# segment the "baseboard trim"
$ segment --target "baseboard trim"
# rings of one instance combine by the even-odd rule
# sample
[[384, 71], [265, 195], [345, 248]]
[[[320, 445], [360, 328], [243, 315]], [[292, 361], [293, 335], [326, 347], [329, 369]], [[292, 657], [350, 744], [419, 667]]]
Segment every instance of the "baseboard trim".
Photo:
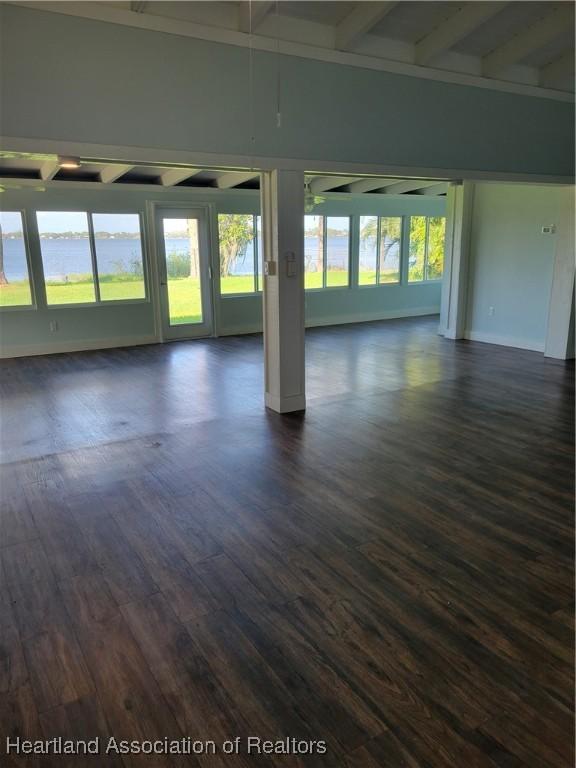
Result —
[[[0, 346], [0, 359], [67, 353], [136, 346], [160, 343], [159, 339], [153, 335], [139, 337], [120, 337], [113, 339], [99, 339], [84, 341], [69, 341], [44, 345], [28, 345]], [[439, 306], [431, 306], [412, 309], [394, 310], [376, 313], [359, 313], [352, 315], [310, 319], [306, 321], [306, 328], [359, 323], [400, 318], [434, 315], [439, 313]], [[253, 334], [262, 332], [262, 323], [246, 325], [247, 326], [219, 328], [218, 336], [227, 336]], [[491, 343], [504, 343], [495, 341]]]
[[263, 329], [262, 327], [262, 323], [258, 324], [253, 324], [239, 327], [229, 328], [219, 328], [216, 336], [220, 337], [242, 335], [253, 334], [258, 333], [262, 333]]
[[374, 313], [359, 313], [352, 315], [312, 319], [306, 320], [306, 327], [315, 327], [357, 323], [411, 317], [434, 315], [440, 314], [440, 306], [432, 306], [413, 309], [399, 310], [392, 310], [384, 312]]
[[531, 351], [544, 353], [545, 344], [541, 342], [536, 342], [524, 339], [513, 337], [509, 337], [487, 334], [480, 332], [466, 330], [464, 333], [464, 338], [470, 340], [495, 345], [516, 348]]
[[[314, 319], [310, 318], [306, 320], [305, 324], [307, 328], [348, 324], [411, 317], [438, 315], [440, 311], [440, 307], [438, 305], [411, 309], [401, 310], [393, 310], [376, 313], [358, 313], [346, 316], [341, 315]], [[251, 324], [240, 328], [238, 327], [231, 328], [227, 327], [218, 329], [218, 336], [240, 335], [258, 333], [262, 333], [262, 324]]]
[[267, 408], [279, 413], [299, 412], [305, 410], [306, 406], [305, 394], [300, 394], [282, 397], [266, 392], [265, 395], [265, 404]]
[[158, 343], [157, 336], [147, 336], [143, 337], [123, 337], [112, 339], [106, 339], [92, 340], [80, 342], [76, 341], [70, 341], [47, 345], [28, 345], [8, 347], [0, 347], [0, 359], [7, 359], [19, 357], [37, 356], [64, 353], [137, 346]]

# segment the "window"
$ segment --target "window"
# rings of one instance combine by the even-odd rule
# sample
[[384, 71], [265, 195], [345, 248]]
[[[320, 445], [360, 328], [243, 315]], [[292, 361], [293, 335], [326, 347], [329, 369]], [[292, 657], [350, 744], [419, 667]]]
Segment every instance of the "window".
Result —
[[139, 215], [134, 213], [128, 214], [96, 214], [92, 216], [100, 300], [107, 301], [145, 298], [142, 248]]
[[304, 220], [304, 269], [305, 289], [323, 288], [324, 243], [324, 217], [315, 215], [305, 215]]
[[402, 226], [402, 217], [392, 217], [360, 216], [359, 279], [359, 285], [392, 284], [400, 283], [401, 238]]
[[378, 216], [360, 216], [359, 268], [358, 279], [359, 285], [371, 285], [377, 283], [378, 257]]
[[433, 217], [429, 219], [428, 240], [427, 268], [426, 279], [429, 280], [441, 279], [443, 274], [444, 249], [445, 243], [445, 229], [446, 221], [445, 217]]
[[37, 216], [46, 292], [47, 305], [78, 304], [145, 298], [140, 222], [138, 214], [90, 214], [86, 212], [37, 212]]
[[263, 288], [264, 270], [264, 250], [262, 237], [261, 216], [257, 215], [256, 218], [256, 237], [257, 259], [257, 290], [262, 292]]
[[326, 217], [326, 256], [325, 287], [347, 287], [349, 283], [350, 237], [350, 217]]
[[316, 289], [330, 287], [347, 287], [349, 283], [350, 237], [350, 217], [327, 217], [307, 214], [304, 218], [304, 233], [305, 289]]
[[174, 218], [163, 215], [162, 222], [165, 258], [169, 324], [173, 326], [203, 322], [202, 295], [200, 277], [198, 219], [193, 217], [189, 218]]
[[96, 300], [92, 260], [88, 226], [88, 215], [84, 212], [38, 212], [37, 216], [45, 281], [47, 304], [58, 304], [89, 303]]
[[32, 302], [27, 256], [24, 236], [22, 216], [20, 212], [7, 212], [0, 212], [0, 307], [16, 306], [31, 306]]
[[226, 214], [218, 214], [218, 222], [220, 265], [220, 294], [249, 294], [257, 291], [261, 271], [259, 254], [258, 239], [255, 235], [259, 230], [259, 217], [252, 214]]
[[400, 283], [400, 275], [401, 241], [402, 217], [380, 217], [379, 246], [379, 262], [378, 283]]
[[443, 268], [445, 230], [445, 217], [435, 217], [413, 216], [410, 220], [410, 236], [408, 278], [409, 282], [416, 282], [436, 280], [442, 278]]

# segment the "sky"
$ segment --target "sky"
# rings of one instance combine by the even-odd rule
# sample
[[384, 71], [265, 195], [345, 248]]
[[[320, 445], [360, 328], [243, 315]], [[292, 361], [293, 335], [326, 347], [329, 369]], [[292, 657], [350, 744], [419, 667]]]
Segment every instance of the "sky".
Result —
[[23, 227], [22, 226], [21, 214], [18, 212], [0, 212], [0, 222], [3, 232], [13, 232], [22, 231]]
[[[87, 215], [83, 212], [66, 212], [53, 211], [49, 212], [37, 212], [39, 232], [64, 232], [68, 231], [81, 232], [87, 231]], [[106, 231], [111, 233], [124, 232], [138, 233], [140, 224], [138, 214], [131, 213], [127, 214], [104, 214], [94, 213], [93, 218], [94, 231]], [[2, 216], [7, 216], [6, 212]]]

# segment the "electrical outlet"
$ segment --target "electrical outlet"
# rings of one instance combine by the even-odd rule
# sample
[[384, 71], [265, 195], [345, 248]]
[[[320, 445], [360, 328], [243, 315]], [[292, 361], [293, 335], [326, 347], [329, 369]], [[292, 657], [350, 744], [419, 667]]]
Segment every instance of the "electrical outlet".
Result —
[[491, 317], [493, 317], [495, 313], [495, 309], [494, 306], [490, 306], [488, 310], [488, 315]]
[[544, 225], [546, 226], [542, 226], [541, 230], [542, 234], [554, 234], [556, 230], [556, 229], [555, 225]]
[[56, 332], [59, 330], [59, 326], [57, 321], [53, 320], [54, 321], [50, 321], [49, 326], [50, 332]]

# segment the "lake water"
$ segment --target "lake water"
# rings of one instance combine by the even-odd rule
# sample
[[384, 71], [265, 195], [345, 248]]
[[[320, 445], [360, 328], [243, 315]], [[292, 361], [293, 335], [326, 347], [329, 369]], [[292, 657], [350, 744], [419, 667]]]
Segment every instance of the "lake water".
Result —
[[[42, 238], [41, 243], [45, 275], [46, 279], [65, 279], [67, 275], [82, 274], [91, 271], [88, 239], [48, 239]], [[136, 239], [98, 239], [96, 245], [99, 274], [106, 274], [137, 271], [142, 262], [140, 241]], [[19, 238], [4, 238], [4, 263], [6, 276], [10, 282], [27, 278], [27, 273], [23, 240]], [[328, 237], [327, 248], [329, 266], [335, 269], [348, 269], [348, 237]], [[234, 275], [252, 274], [253, 266], [253, 244], [249, 243], [244, 255], [238, 259], [232, 271]], [[305, 258], [308, 271], [314, 271], [318, 252], [318, 240], [308, 236], [305, 240]], [[188, 253], [188, 238], [173, 238], [166, 241], [168, 253]], [[374, 260], [371, 251], [364, 246], [360, 248], [360, 266], [371, 270]]]

